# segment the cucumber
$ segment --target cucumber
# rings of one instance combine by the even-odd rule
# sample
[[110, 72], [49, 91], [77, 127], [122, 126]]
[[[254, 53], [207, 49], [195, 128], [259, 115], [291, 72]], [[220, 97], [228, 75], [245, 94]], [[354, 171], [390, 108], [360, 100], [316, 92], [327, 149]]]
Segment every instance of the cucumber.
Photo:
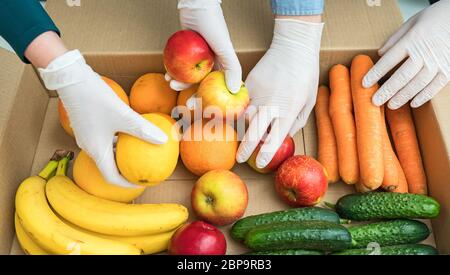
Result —
[[235, 240], [239, 240], [241, 241], [245, 239], [245, 236], [249, 231], [257, 226], [276, 223], [280, 222], [293, 221], [316, 220], [323, 221], [327, 221], [339, 224], [340, 219], [336, 212], [327, 209], [316, 207], [310, 207], [306, 208], [296, 208], [283, 211], [279, 211], [275, 212], [251, 216], [244, 218], [236, 222], [231, 229], [231, 235]]
[[267, 251], [253, 252], [247, 253], [244, 255], [325, 255], [325, 253], [321, 251], [308, 250], [298, 249], [293, 249], [289, 250], [285, 250], [271, 251]]
[[428, 245], [420, 244], [409, 244], [405, 245], [401, 245], [381, 247], [379, 251], [375, 251], [372, 249], [351, 249], [333, 253], [330, 255], [438, 255], [438, 251], [433, 247]]
[[417, 243], [427, 238], [431, 234], [426, 224], [422, 222], [413, 220], [401, 219], [399, 220], [395, 220], [375, 223], [353, 226], [348, 228], [352, 238], [352, 247], [357, 248], [366, 248], [371, 243], [377, 243], [381, 246], [387, 246], [405, 244], [412, 244]]
[[335, 207], [336, 212], [343, 218], [352, 220], [361, 221], [376, 219], [391, 219], [402, 218], [421, 219], [434, 218], [439, 215], [440, 207], [439, 203], [431, 197], [415, 194], [371, 192], [372, 193], [356, 194], [347, 195], [339, 199]]
[[285, 222], [258, 226], [248, 232], [245, 239], [245, 245], [254, 251], [267, 251], [293, 249], [300, 249], [326, 251], [335, 251], [347, 249], [351, 246], [351, 236], [348, 230], [341, 225], [335, 223], [323, 221], [299, 221], [295, 222]]

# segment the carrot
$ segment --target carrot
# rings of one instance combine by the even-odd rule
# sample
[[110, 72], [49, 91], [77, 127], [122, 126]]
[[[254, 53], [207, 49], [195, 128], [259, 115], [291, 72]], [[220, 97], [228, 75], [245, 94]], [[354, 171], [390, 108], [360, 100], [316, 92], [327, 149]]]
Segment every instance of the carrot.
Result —
[[352, 60], [351, 75], [351, 79], [352, 95], [354, 107], [356, 127], [357, 137], [357, 145], [360, 173], [360, 180], [369, 190], [374, 190], [380, 187], [383, 181], [384, 176], [382, 127], [381, 120], [381, 109], [372, 104], [372, 97], [379, 87], [377, 84], [366, 90], [362, 85], [363, 78], [366, 74], [373, 66], [372, 60], [367, 55], [358, 55]]
[[354, 184], [356, 192], [359, 193], [366, 193], [371, 191], [373, 190], [368, 189], [365, 185], [360, 182], [356, 182], [358, 183]]
[[329, 112], [332, 122], [336, 138], [338, 157], [338, 164], [340, 176], [345, 183], [350, 184], [355, 184], [359, 179], [359, 171], [358, 156], [356, 138], [356, 131], [355, 122], [353, 114], [353, 108], [350, 79], [350, 73], [347, 67], [339, 64], [332, 67], [329, 74], [331, 94], [330, 99]]
[[381, 119], [382, 123], [383, 131], [382, 135], [383, 139], [384, 170], [384, 176], [382, 186], [383, 189], [387, 191], [401, 193], [408, 193], [408, 188], [405, 176], [398, 159], [394, 151], [388, 134], [387, 127], [385, 120], [385, 114], [383, 106], [381, 109], [382, 113]]
[[405, 174], [397, 158], [396, 166], [399, 176], [399, 178], [398, 187], [392, 191], [390, 192], [399, 193], [407, 193], [409, 192], [408, 187], [408, 185]]
[[315, 109], [316, 121], [318, 136], [318, 161], [323, 165], [327, 172], [328, 180], [331, 184], [339, 181], [339, 175], [337, 153], [337, 149], [335, 137], [333, 128], [330, 117], [328, 112], [329, 104], [329, 91], [328, 87], [324, 86], [319, 86], [316, 104]]
[[415, 128], [409, 105], [407, 104], [397, 110], [387, 110], [386, 114], [388, 123], [390, 127], [396, 151], [402, 168], [405, 174], [408, 185], [408, 192], [416, 194], [427, 194], [427, 184], [425, 172], [423, 166]]

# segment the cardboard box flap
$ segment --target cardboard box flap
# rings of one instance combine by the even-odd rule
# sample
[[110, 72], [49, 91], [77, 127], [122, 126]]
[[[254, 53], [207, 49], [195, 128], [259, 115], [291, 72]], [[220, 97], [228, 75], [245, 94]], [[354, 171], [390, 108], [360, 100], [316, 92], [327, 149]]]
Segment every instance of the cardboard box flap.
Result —
[[[61, 31], [64, 39], [70, 47], [77, 48], [86, 53], [130, 53], [134, 52], [161, 53], [169, 36], [180, 28], [177, 6], [177, 0], [135, 0], [131, 1], [115, 0], [80, 0], [80, 6], [69, 6], [66, 1], [48, 0], [46, 8]], [[330, 50], [377, 49], [384, 43], [386, 38], [395, 31], [402, 21], [401, 15], [395, 0], [383, 0], [380, 5], [371, 3], [377, 1], [349, 0], [327, 0], [324, 18], [326, 24], [322, 46], [323, 50]], [[264, 51], [270, 46], [273, 32], [273, 17], [270, 6], [270, 0], [223, 0], [223, 9], [233, 43], [237, 52]]]
[[14, 99], [16, 95], [17, 87], [21, 78], [21, 76], [25, 66], [15, 54], [0, 48], [0, 62], [1, 66], [0, 73], [0, 142], [1, 142], [6, 125], [10, 115]]
[[[140, 52], [161, 53], [169, 36], [174, 32], [180, 29], [177, 5], [177, 0], [137, 0], [133, 1], [113, 0], [98, 0], [94, 1], [82, 0], [80, 7], [69, 7], [65, 1], [52, 0], [48, 1], [47, 9], [61, 31], [68, 45], [80, 49], [84, 52]], [[224, 2], [224, 11], [231, 35], [237, 49], [246, 50], [251, 50], [257, 47], [265, 48], [269, 45], [272, 33], [273, 25], [269, 1], [252, 0], [248, 1], [229, 0]]]
[[[16, 76], [19, 80], [16, 89], [8, 91], [13, 98], [8, 118], [4, 125], [4, 133], [0, 138], [0, 201], [2, 210], [0, 214], [0, 254], [5, 254], [9, 252], [14, 234], [13, 220], [15, 192], [22, 181], [31, 175], [31, 169], [43, 124], [46, 110], [48, 105], [49, 98], [39, 80], [34, 70], [31, 66], [22, 66], [22, 70], [14, 76], [11, 76], [11, 80], [16, 81]], [[0, 85], [8, 82], [3, 80]], [[8, 69], [1, 69], [2, 73]]]
[[431, 103], [437, 119], [439, 122], [440, 128], [440, 132], [444, 138], [444, 142], [446, 146], [447, 150], [446, 154], [450, 160], [450, 101], [450, 85], [447, 85], [442, 91], [431, 100]]
[[429, 103], [413, 111], [416, 127], [417, 134], [420, 141], [423, 161], [426, 172], [429, 192], [429, 195], [433, 197], [439, 201], [441, 205], [441, 213], [439, 218], [432, 220], [433, 226], [433, 232], [435, 236], [437, 246], [440, 252], [450, 254], [450, 243], [448, 240], [450, 229], [450, 200], [450, 115], [450, 85], [448, 85]]
[[325, 28], [322, 43], [322, 50], [345, 51], [360, 50], [358, 51], [378, 50], [386, 41], [388, 37], [394, 33], [403, 22], [402, 16], [396, 0], [373, 1], [365, 0], [346, 0], [342, 1], [328, 0], [325, 3], [325, 12], [324, 16]]

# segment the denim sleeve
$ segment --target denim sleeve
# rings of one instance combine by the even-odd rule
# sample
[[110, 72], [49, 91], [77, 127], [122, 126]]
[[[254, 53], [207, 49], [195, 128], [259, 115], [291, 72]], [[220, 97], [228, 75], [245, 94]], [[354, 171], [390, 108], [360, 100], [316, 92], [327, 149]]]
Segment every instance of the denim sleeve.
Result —
[[323, 13], [324, 7], [324, 0], [271, 0], [272, 8], [274, 14], [279, 15], [297, 16], [310, 15], [318, 15]]
[[38, 0], [0, 0], [0, 35], [8, 42], [18, 55], [24, 62], [29, 63], [24, 54], [29, 45], [36, 37], [45, 32], [49, 31], [53, 31], [60, 35], [60, 32], [41, 5]]

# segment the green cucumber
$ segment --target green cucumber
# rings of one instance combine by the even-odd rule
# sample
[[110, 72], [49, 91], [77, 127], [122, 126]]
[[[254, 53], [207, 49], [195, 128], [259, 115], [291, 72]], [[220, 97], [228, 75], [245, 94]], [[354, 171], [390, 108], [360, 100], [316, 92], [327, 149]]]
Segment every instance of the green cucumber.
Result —
[[280, 211], [251, 216], [242, 219], [236, 222], [231, 229], [231, 235], [235, 240], [239, 240], [241, 241], [245, 239], [245, 236], [249, 231], [257, 226], [268, 224], [272, 224], [281, 222], [292, 221], [299, 221], [312, 220], [327, 221], [339, 224], [340, 219], [336, 212], [327, 209], [316, 207], [310, 207], [306, 208], [296, 208], [283, 211]]
[[284, 222], [259, 226], [249, 231], [245, 238], [245, 243], [247, 247], [254, 251], [267, 251], [293, 249], [300, 249], [326, 251], [337, 251], [346, 249], [351, 246], [351, 236], [349, 232], [346, 228], [339, 224], [323, 221], [302, 221], [298, 222]]
[[244, 255], [325, 255], [325, 253], [321, 251], [308, 250], [298, 249], [293, 249], [289, 250], [285, 250], [271, 251], [267, 251], [253, 252], [247, 253]]
[[438, 251], [433, 247], [428, 245], [420, 244], [409, 244], [403, 245], [391, 246], [381, 247], [378, 252], [377, 249], [351, 249], [333, 253], [330, 255], [438, 255]]
[[426, 224], [422, 222], [414, 220], [400, 219], [401, 220], [396, 220], [374, 223], [353, 226], [348, 228], [352, 237], [352, 247], [357, 248], [366, 248], [371, 243], [376, 243], [381, 246], [388, 246], [404, 244], [412, 244], [417, 243], [427, 238], [431, 234]]
[[409, 194], [381, 192], [372, 192], [368, 193], [347, 195], [339, 199], [335, 207], [336, 211], [342, 218], [359, 221], [363, 221], [377, 219], [394, 219], [398, 218], [423, 219], [434, 218], [439, 215], [440, 207], [439, 203], [431, 197], [415, 194]]

